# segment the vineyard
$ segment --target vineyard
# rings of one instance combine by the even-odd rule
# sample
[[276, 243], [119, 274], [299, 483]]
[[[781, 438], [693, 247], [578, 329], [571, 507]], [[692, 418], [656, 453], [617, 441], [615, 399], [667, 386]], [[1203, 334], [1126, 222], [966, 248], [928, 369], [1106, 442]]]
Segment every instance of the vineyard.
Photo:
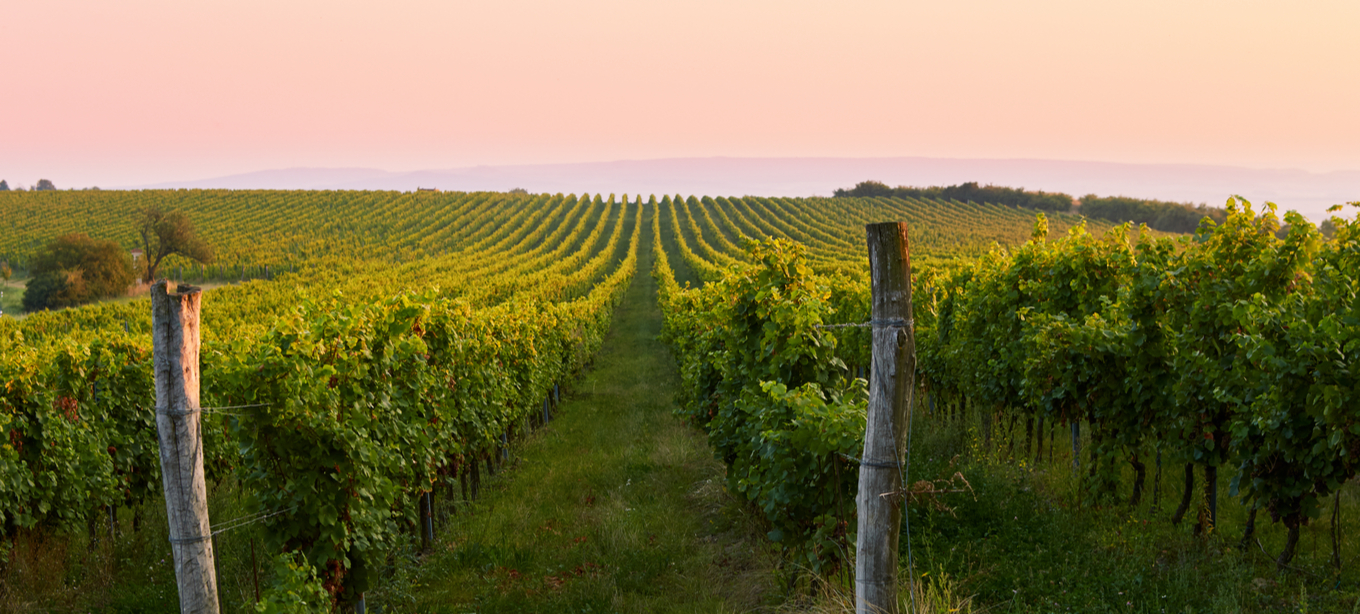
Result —
[[[462, 212], [456, 227], [450, 221], [428, 256], [402, 261], [398, 254], [431, 240], [425, 236], [344, 261], [326, 253], [297, 262], [295, 272], [211, 291], [205, 301], [202, 359], [206, 474], [210, 481], [234, 480], [247, 493], [277, 549], [305, 553], [332, 594], [351, 601], [370, 586], [365, 557], [389, 547], [423, 497], [451, 478], [478, 487], [480, 462], [493, 471], [507, 439], [547, 419], [554, 386], [587, 362], [608, 330], [612, 311], [636, 269], [642, 204], [603, 198], [548, 197], [512, 199], [499, 195], [465, 195], [432, 203], [431, 216], [447, 209]], [[160, 490], [151, 389], [150, 309], [145, 299], [3, 320], [4, 429], [10, 434], [3, 458], [4, 514], [8, 532], [56, 524], [94, 524], [121, 507], [139, 508]], [[248, 214], [278, 203], [265, 195], [241, 213]], [[307, 202], [322, 219], [333, 209], [321, 200]], [[255, 240], [243, 234], [235, 239], [242, 248]], [[276, 224], [295, 211], [277, 211]]]
[[[219, 255], [213, 265], [167, 260], [162, 273], [185, 284], [223, 284], [203, 294], [202, 407], [206, 477], [238, 506], [284, 565], [265, 601], [301, 590], [287, 582], [320, 584], [330, 599], [349, 604], [383, 585], [388, 554], [410, 539], [434, 540], [423, 528], [435, 505], [475, 499], [487, 475], [505, 469], [509, 449], [552, 420], [563, 395], [604, 344], [615, 312], [638, 272], [650, 273], [679, 379], [676, 414], [702, 431], [725, 470], [726, 490], [761, 515], [768, 536], [794, 564], [825, 577], [842, 577], [853, 540], [856, 460], [863, 448], [869, 332], [852, 326], [870, 319], [864, 223], [902, 219], [911, 229], [917, 393], [912, 417], [934, 442], [912, 453], [910, 523], [963, 540], [948, 518], [983, 513], [988, 480], [955, 469], [1030, 476], [1040, 468], [1069, 489], [1052, 495], [1068, 511], [1156, 507], [1166, 476], [1179, 486], [1169, 525], [1190, 517], [1198, 540], [1242, 551], [1258, 548], [1257, 510], [1284, 528], [1281, 543], [1270, 541], [1272, 565], [1293, 570], [1302, 528], [1330, 507], [1331, 564], [1305, 573], [1342, 580], [1341, 488], [1360, 467], [1357, 345], [1360, 224], [1338, 218], [1331, 241], [1292, 212], [1282, 239], [1275, 210], [1231, 200], [1227, 220], [1182, 237], [994, 205], [891, 198], [727, 198], [359, 192], [196, 191], [32, 192], [0, 195], [0, 257], [21, 270], [49, 238], [73, 231], [135, 247], [130, 218], [147, 203], [186, 213]], [[0, 425], [9, 435], [0, 453], [0, 510], [8, 537], [58, 530], [95, 537], [129, 510], [138, 526], [145, 511], [163, 505], [153, 406], [149, 301], [133, 299], [0, 320]], [[966, 577], [971, 559], [946, 556], [924, 567]], [[1011, 589], [978, 580], [973, 590], [992, 602]], [[1219, 519], [1229, 501], [1246, 512], [1240, 527]], [[1060, 603], [1048, 596], [1024, 602], [1035, 609]]]
[[[1232, 527], [1232, 546], [1255, 551], [1258, 509], [1288, 531], [1274, 563], [1291, 570], [1302, 526], [1321, 515], [1323, 501], [1330, 500], [1331, 572], [1341, 586], [1341, 486], [1356, 475], [1360, 428], [1355, 395], [1360, 386], [1355, 333], [1360, 322], [1356, 222], [1337, 219], [1336, 239], [1325, 242], [1308, 220], [1289, 212], [1285, 238], [1273, 204], [1258, 214], [1247, 201], [1231, 200], [1224, 224], [1205, 223], [1192, 237], [1130, 236], [1128, 227], [1109, 228], [1100, 236], [1079, 225], [1051, 240], [1049, 222], [1040, 213], [1028, 241], [1007, 249], [993, 249], [970, 263], [952, 266], [914, 265], [917, 412], [971, 434], [978, 454], [1034, 467], [1052, 458], [1056, 432], [1069, 436], [1076, 506], [1141, 505], [1150, 465], [1183, 467], [1184, 487], [1170, 522], [1177, 525], [1197, 502], [1195, 534], [1219, 539], [1220, 467], [1228, 474], [1227, 495], [1249, 510], [1244, 526]], [[831, 265], [855, 261], [849, 228], [840, 237], [793, 235], [747, 243], [743, 253], [722, 238], [706, 239], [691, 220], [689, 234], [676, 233], [676, 254], [709, 285], [682, 289], [665, 257], [655, 263], [667, 333], [683, 377], [682, 415], [705, 428], [718, 455], [728, 463], [728, 486], [763, 510], [777, 538], [815, 568], [840, 565], [849, 542], [843, 502], [855, 500], [854, 461], [864, 444], [865, 366], [869, 347], [865, 329], [838, 327], [868, 320], [868, 285], [863, 267]], [[671, 214], [662, 210], [681, 229], [695, 215]], [[937, 486], [928, 481], [910, 486], [932, 494]]]

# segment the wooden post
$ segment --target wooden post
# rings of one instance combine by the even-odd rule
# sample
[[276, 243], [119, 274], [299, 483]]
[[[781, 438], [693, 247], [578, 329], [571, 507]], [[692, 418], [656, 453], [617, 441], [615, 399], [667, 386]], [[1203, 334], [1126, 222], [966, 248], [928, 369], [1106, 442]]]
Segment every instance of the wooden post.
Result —
[[908, 234], [906, 222], [866, 225], [871, 278], [872, 306], [872, 359], [869, 400], [864, 451], [861, 459], [857, 500], [858, 516], [855, 595], [857, 614], [896, 614], [898, 610], [898, 544], [904, 501], [901, 492], [906, 469], [904, 465], [905, 429], [914, 387], [915, 362]]
[[1081, 449], [1080, 440], [1080, 423], [1078, 419], [1071, 422], [1072, 460], [1073, 475], [1079, 477], [1080, 464], [1079, 457]]
[[1160, 512], [1160, 482], [1162, 470], [1162, 452], [1159, 445], [1156, 450], [1156, 470], [1153, 488], [1154, 488], [1153, 497], [1152, 511], [1156, 512]]
[[217, 613], [219, 609], [211, 531], [207, 508], [199, 409], [199, 360], [201, 291], [188, 285], [171, 294], [167, 290], [167, 281], [161, 280], [152, 287], [153, 335], [156, 412], [163, 486], [181, 609], [185, 613]]
[[420, 496], [418, 500], [418, 505], [420, 512], [421, 527], [420, 525], [422, 543], [421, 550], [423, 554], [429, 554], [432, 550], [434, 540], [432, 506], [432, 496], [429, 490]]
[[255, 603], [259, 604], [260, 600], [259, 580], [258, 575], [259, 568], [256, 557], [255, 544], [254, 539], [250, 538], [251, 555], [252, 573], [254, 589]]
[[474, 502], [479, 498], [480, 484], [480, 476], [479, 459], [475, 454], [471, 456], [470, 464], [471, 474], [471, 498]]

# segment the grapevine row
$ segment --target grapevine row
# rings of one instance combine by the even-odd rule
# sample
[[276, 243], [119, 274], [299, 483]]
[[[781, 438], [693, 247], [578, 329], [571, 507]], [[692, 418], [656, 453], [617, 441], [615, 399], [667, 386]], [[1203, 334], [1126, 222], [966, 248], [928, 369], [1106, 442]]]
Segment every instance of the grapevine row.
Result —
[[[1244, 201], [1232, 200], [1222, 226], [1207, 221], [1193, 237], [1172, 237], [1115, 226], [1098, 236], [1081, 225], [1069, 226], [1063, 238], [1049, 241], [1049, 221], [1041, 215], [1023, 246], [990, 249], [973, 262], [914, 267], [915, 327], [921, 400], [950, 417], [974, 407], [983, 420], [984, 438], [1021, 419], [1025, 425], [1024, 451], [1053, 424], [1072, 428], [1075, 459], [1081, 425], [1090, 425], [1091, 455], [1083, 469], [1085, 498], [1112, 497], [1124, 466], [1133, 468], [1131, 503], [1138, 503], [1151, 457], [1202, 469], [1205, 481], [1203, 530], [1215, 530], [1219, 467], [1231, 469], [1230, 493], [1254, 510], [1263, 508], [1290, 530], [1282, 563], [1289, 561], [1301, 521], [1319, 514], [1319, 502], [1356, 474], [1360, 435], [1355, 391], [1360, 389], [1357, 331], [1360, 324], [1360, 222], [1332, 219], [1339, 231], [1327, 242], [1302, 216], [1285, 214], [1288, 232], [1282, 239], [1273, 206], [1258, 214]], [[816, 329], [819, 324], [864, 321], [869, 313], [866, 275], [851, 232], [829, 233], [798, 227], [803, 219], [829, 221], [820, 207], [768, 208], [751, 198], [693, 201], [668, 216], [681, 261], [709, 283], [701, 288], [680, 288], [668, 259], [656, 262], [667, 335], [682, 370], [682, 414], [707, 429], [717, 454], [729, 463], [730, 488], [761, 504], [786, 538], [815, 557], [831, 560], [831, 492], [853, 501], [850, 483], [827, 484], [842, 454], [854, 454], [863, 441], [842, 439], [862, 417], [854, 366], [868, 362], [868, 334], [858, 329]], [[780, 239], [766, 239], [720, 261], [704, 238], [750, 231], [759, 226], [718, 220], [766, 219], [759, 227], [779, 229]], [[873, 214], [917, 215], [920, 203], [890, 199], [856, 199], [847, 204]], [[1178, 522], [1192, 499], [1189, 487], [1173, 520]], [[817, 427], [809, 440], [795, 435], [808, 425]], [[710, 201], [723, 214], [706, 214]]]

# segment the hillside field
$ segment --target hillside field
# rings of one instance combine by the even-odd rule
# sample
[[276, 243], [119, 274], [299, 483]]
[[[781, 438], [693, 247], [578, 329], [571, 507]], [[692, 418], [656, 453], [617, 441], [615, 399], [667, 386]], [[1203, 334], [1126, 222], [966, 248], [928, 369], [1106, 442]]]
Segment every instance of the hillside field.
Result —
[[[224, 611], [249, 611], [258, 572], [265, 603], [310, 587], [328, 603], [366, 602], [375, 611], [643, 611], [837, 610], [851, 593], [856, 459], [862, 448], [869, 337], [865, 329], [818, 327], [869, 320], [865, 223], [905, 220], [910, 231], [918, 360], [906, 483], [912, 485], [902, 557], [904, 596], [921, 611], [1349, 611], [1358, 604], [1352, 455], [1360, 451], [1356, 350], [1357, 235], [1343, 219], [1332, 241], [1298, 218], [1282, 240], [1274, 213], [1238, 203], [1225, 223], [1186, 238], [996, 205], [892, 198], [794, 198], [462, 193], [163, 190], [0, 193], [0, 257], [20, 271], [51, 238], [74, 231], [136, 247], [131, 218], [152, 203], [188, 214], [218, 257], [207, 265], [172, 257], [160, 271], [181, 284], [204, 284], [202, 422], [213, 525], [254, 514], [268, 517], [214, 538]], [[176, 605], [156, 446], [149, 301], [136, 298], [0, 320], [0, 425], [10, 435], [0, 450], [0, 512], [7, 541], [0, 561], [0, 608], [18, 611], [173, 611]], [[435, 518], [436, 535], [421, 531], [426, 514]]]

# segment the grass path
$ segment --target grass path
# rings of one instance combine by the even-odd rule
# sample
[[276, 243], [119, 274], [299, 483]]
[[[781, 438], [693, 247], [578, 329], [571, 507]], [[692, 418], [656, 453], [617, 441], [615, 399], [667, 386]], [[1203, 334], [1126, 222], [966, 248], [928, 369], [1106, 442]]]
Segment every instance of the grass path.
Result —
[[566, 392], [556, 420], [516, 449], [513, 468], [484, 483], [480, 500], [449, 518], [439, 530], [436, 550], [408, 572], [398, 567], [396, 579], [369, 597], [375, 606], [385, 602], [418, 611], [451, 612], [700, 612], [745, 611], [782, 600], [774, 552], [757, 523], [723, 491], [723, 467], [714, 459], [703, 434], [680, 423], [671, 413], [678, 377], [670, 355], [656, 339], [661, 327], [648, 249], [641, 255], [638, 274], [615, 316], [612, 330], [596, 360]]
[[0, 312], [11, 317], [19, 318], [23, 316], [22, 305], [22, 298], [25, 292], [28, 279], [11, 278], [8, 282], [0, 284], [0, 303]]

